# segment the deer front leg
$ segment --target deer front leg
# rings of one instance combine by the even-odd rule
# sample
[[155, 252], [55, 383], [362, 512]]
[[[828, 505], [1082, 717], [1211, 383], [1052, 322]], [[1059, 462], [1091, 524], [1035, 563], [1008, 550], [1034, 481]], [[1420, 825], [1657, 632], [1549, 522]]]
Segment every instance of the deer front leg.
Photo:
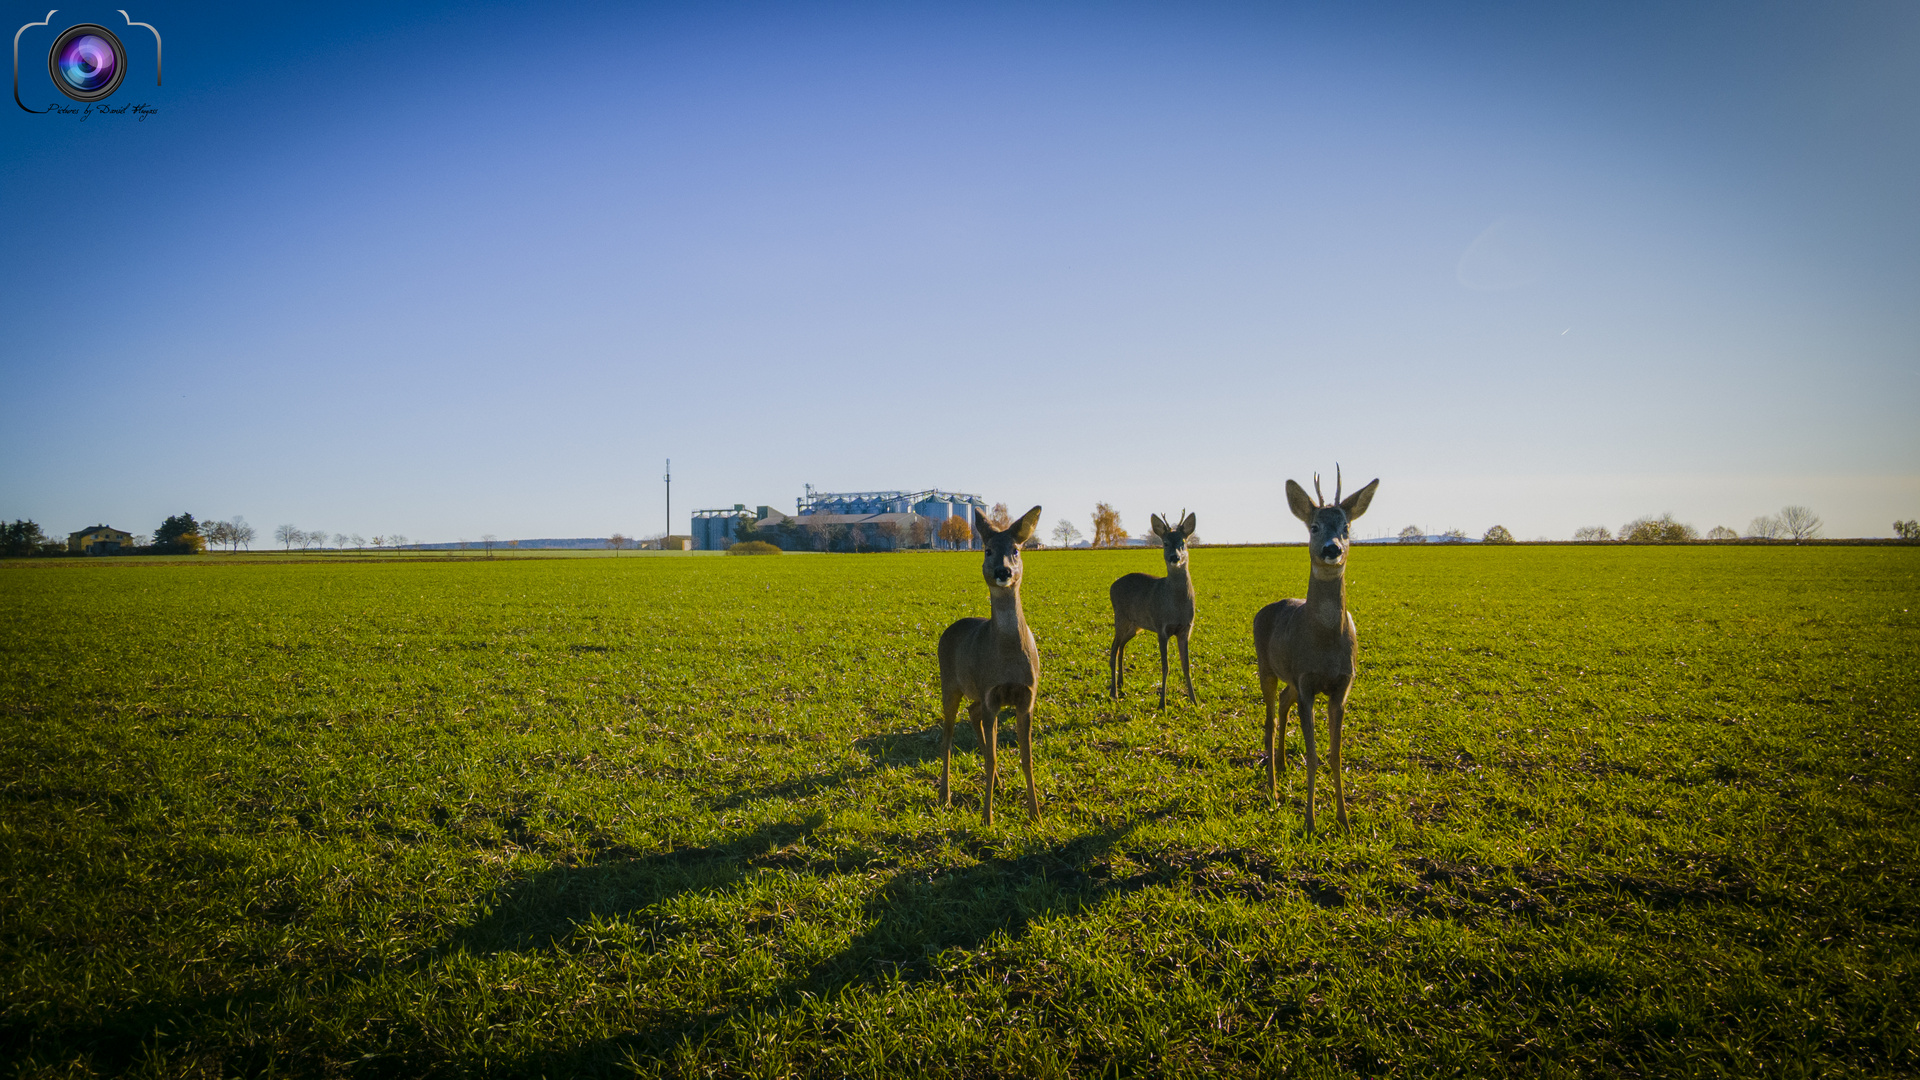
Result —
[[987, 709], [981, 706], [982, 716], [981, 722], [985, 764], [984, 825], [992, 826], [994, 818], [994, 796], [997, 779], [997, 743], [998, 709]]
[[1017, 727], [1020, 743], [1021, 761], [1027, 789], [1030, 813], [1036, 821], [1040, 816], [1040, 808], [1033, 774], [1031, 745], [1032, 727], [1031, 705], [1017, 713]]
[[940, 800], [943, 807], [951, 805], [950, 786], [950, 766], [955, 717], [960, 698], [959, 693], [943, 688], [943, 734], [941, 748]]
[[1345, 805], [1342, 759], [1344, 704], [1344, 694], [1328, 698], [1328, 718], [1330, 745], [1330, 755], [1329, 759], [1336, 802], [1336, 813], [1338, 825], [1343, 832], [1350, 831]]
[[1159, 699], [1159, 708], [1164, 710], [1166, 705], [1166, 697], [1168, 678], [1168, 643], [1169, 633], [1165, 628], [1158, 630], [1158, 638], [1161, 666], [1161, 675]]
[[1197, 698], [1192, 683], [1190, 671], [1189, 645], [1190, 627], [1183, 627], [1178, 633], [1177, 642], [1182, 666], [1183, 678], [1190, 702], [1197, 705]]
[[1315, 833], [1315, 815], [1314, 811], [1315, 779], [1319, 762], [1316, 744], [1316, 736], [1313, 715], [1313, 694], [1296, 688], [1297, 698], [1305, 747], [1307, 787], [1305, 805], [1305, 830], [1308, 835]]

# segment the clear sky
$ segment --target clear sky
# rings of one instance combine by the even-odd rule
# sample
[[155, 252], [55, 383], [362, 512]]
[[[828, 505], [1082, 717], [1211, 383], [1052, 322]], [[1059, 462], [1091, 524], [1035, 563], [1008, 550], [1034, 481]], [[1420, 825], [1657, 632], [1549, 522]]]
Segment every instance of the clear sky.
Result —
[[[55, 32], [84, 20], [120, 29], [131, 73], [107, 105], [147, 103], [153, 115], [30, 115], [9, 104], [0, 128], [0, 512], [61, 533], [99, 522], [148, 533], [170, 512], [435, 540], [659, 532], [663, 458], [674, 458], [674, 532], [693, 508], [762, 503], [790, 509], [801, 490], [947, 487], [1079, 522], [1103, 499], [1138, 533], [1152, 511], [1195, 510], [1202, 540], [1297, 539], [1281, 485], [1343, 465], [1349, 485], [1383, 480], [1360, 535], [1503, 524], [1525, 539], [1667, 511], [1704, 529], [1806, 503], [1839, 535], [1883, 535], [1920, 505], [1920, 4], [1898, 3], [1493, 5], [706, 3], [635, 5], [153, 5], [127, 11], [165, 36], [165, 86], [153, 86], [152, 38], [109, 8], [68, 7], [21, 38], [21, 95], [36, 109], [55, 99], [45, 65]], [[48, 9], [14, 5], [9, 30]]]

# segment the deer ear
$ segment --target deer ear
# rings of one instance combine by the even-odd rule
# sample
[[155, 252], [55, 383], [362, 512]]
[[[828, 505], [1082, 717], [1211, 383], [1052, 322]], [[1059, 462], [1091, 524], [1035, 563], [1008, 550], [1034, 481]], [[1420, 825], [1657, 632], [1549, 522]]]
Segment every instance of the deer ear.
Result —
[[1042, 512], [1042, 507], [1037, 505], [1032, 508], [1013, 524], [1008, 531], [1012, 533], [1017, 543], [1023, 545], [1032, 537], [1037, 526]]
[[1286, 483], [1286, 491], [1288, 506], [1292, 513], [1303, 522], [1311, 525], [1316, 507], [1302, 487], [1290, 478]]
[[1180, 526], [1180, 531], [1184, 537], [1190, 537], [1196, 532], [1196, 519], [1194, 514], [1188, 513], [1185, 517]]
[[977, 535], [984, 541], [998, 532], [980, 509], [976, 508], [973, 511], [973, 527]]
[[1157, 536], [1164, 536], [1171, 531], [1164, 520], [1157, 513], [1150, 516], [1150, 527], [1153, 534]]
[[1350, 521], [1356, 519], [1365, 513], [1375, 494], [1379, 481], [1377, 478], [1355, 493], [1342, 500], [1340, 506]]

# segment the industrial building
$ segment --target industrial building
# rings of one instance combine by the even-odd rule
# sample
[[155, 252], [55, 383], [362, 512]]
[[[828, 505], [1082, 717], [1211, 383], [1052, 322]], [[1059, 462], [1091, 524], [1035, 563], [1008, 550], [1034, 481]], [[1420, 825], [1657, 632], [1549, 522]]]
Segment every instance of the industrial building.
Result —
[[980, 495], [929, 489], [919, 491], [819, 492], [807, 484], [805, 494], [796, 500], [796, 514], [788, 515], [761, 504], [750, 511], [744, 503], [729, 508], [694, 511], [692, 535], [697, 550], [723, 550], [740, 539], [742, 532], [785, 546], [817, 548], [825, 545], [827, 536], [840, 536], [851, 549], [888, 549], [928, 543], [945, 546], [936, 536], [944, 520], [957, 515], [970, 522], [975, 509], [985, 515], [988, 505]]

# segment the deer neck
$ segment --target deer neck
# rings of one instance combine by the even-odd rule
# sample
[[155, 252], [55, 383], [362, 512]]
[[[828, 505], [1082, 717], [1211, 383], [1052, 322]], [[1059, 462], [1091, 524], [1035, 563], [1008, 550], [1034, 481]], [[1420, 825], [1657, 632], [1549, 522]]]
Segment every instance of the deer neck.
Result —
[[990, 624], [995, 634], [1007, 634], [1017, 637], [1025, 622], [1018, 587], [990, 587]]
[[1189, 566], [1185, 563], [1168, 564], [1166, 577], [1162, 586], [1164, 596], [1184, 598], [1190, 601], [1193, 597], [1194, 591], [1189, 572]]
[[1345, 597], [1344, 566], [1327, 571], [1315, 566], [1311, 576], [1305, 600], [1306, 613], [1312, 626], [1337, 635], [1345, 626]]

